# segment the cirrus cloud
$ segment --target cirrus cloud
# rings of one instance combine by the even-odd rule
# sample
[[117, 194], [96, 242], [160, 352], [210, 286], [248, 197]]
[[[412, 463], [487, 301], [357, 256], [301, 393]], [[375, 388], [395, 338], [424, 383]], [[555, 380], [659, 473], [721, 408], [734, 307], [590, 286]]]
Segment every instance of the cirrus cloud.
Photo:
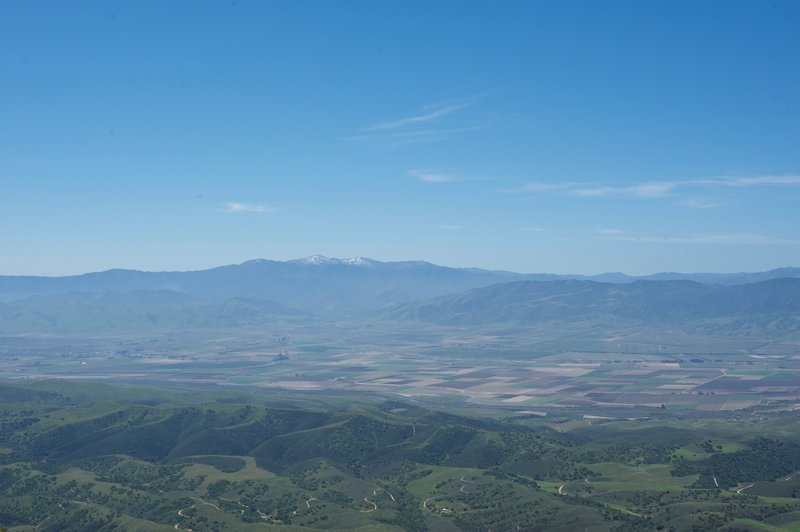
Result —
[[237, 202], [229, 202], [225, 204], [224, 211], [231, 213], [267, 213], [274, 212], [274, 208], [262, 205], [241, 203]]
[[413, 169], [406, 172], [411, 176], [416, 178], [421, 181], [431, 183], [439, 183], [460, 181], [461, 179], [455, 176], [449, 175], [426, 169]]
[[[665, 181], [649, 181], [624, 184], [613, 184], [571, 181], [562, 183], [542, 182], [530, 182], [516, 188], [506, 190], [506, 192], [525, 194], [556, 194], [581, 197], [629, 197], [647, 199], [663, 198], [685, 190], [710, 190], [716, 188], [777, 187], [800, 186], [800, 175], [786, 175], [782, 176], [765, 175], [745, 177], [726, 177]], [[722, 206], [720, 202], [710, 200], [700, 201], [695, 199], [683, 201], [683, 205], [696, 208], [710, 208]]]

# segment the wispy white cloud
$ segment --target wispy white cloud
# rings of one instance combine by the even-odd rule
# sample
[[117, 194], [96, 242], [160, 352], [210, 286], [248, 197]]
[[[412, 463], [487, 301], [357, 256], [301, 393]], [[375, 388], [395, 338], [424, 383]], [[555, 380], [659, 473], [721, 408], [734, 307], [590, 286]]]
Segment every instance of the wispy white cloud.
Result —
[[225, 204], [224, 210], [227, 212], [236, 213], [267, 213], [272, 212], [276, 209], [262, 205], [240, 203], [236, 202], [230, 202]]
[[550, 183], [542, 182], [532, 182], [506, 191], [517, 193], [550, 193], [570, 195], [585, 197], [630, 196], [645, 198], [662, 197], [675, 188], [675, 184], [668, 182], [652, 182], [621, 186], [600, 185], [578, 182]]
[[[614, 184], [579, 182], [552, 183], [546, 182], [532, 182], [506, 191], [517, 193], [543, 193], [569, 195], [583, 197], [604, 197], [623, 196], [647, 199], [667, 197], [682, 190], [690, 189], [761, 187], [788, 186], [800, 186], [800, 176], [794, 175], [780, 176], [726, 177], [668, 181], [651, 181], [618, 185]], [[689, 198], [682, 203], [687, 206], [698, 208], [710, 208], [722, 206], [721, 202]]]
[[455, 231], [462, 230], [463, 226], [455, 224], [442, 224], [437, 226], [438, 229], [442, 230], [451, 231]]
[[420, 112], [399, 118], [380, 122], [362, 128], [358, 134], [342, 137], [342, 140], [354, 142], [376, 142], [393, 146], [408, 144], [436, 142], [446, 140], [461, 134], [481, 129], [485, 126], [473, 117], [463, 116], [462, 111], [474, 106], [486, 93], [446, 101], [422, 107]]
[[408, 171], [408, 175], [416, 178], [421, 181], [431, 183], [439, 183], [460, 181], [461, 179], [455, 176], [440, 173], [435, 171], [424, 169], [413, 169]]
[[388, 130], [402, 128], [409, 126], [422, 124], [436, 120], [440, 118], [451, 114], [472, 104], [467, 103], [461, 103], [439, 108], [424, 114], [417, 115], [372, 125], [366, 128], [367, 131], [373, 131]]
[[595, 229], [595, 232], [600, 234], [603, 235], [619, 235], [624, 233], [624, 231], [619, 229], [613, 228], [601, 228], [599, 229]]
[[492, 94], [496, 94], [499, 90], [494, 89], [465, 96], [454, 97], [424, 105], [422, 108], [426, 110], [431, 109], [437, 109], [455, 105], [460, 105], [469, 106], [475, 104], [482, 99]]
[[698, 185], [705, 185], [731, 187], [735, 188], [757, 186], [785, 186], [800, 185], [800, 175], [795, 175], [773, 176], [768, 175], [766, 176], [740, 177], [726, 177], [692, 180], [687, 183]]
[[580, 196], [591, 197], [614, 196], [630, 196], [644, 198], [657, 198], [665, 196], [675, 188], [677, 184], [668, 182], [649, 182], [627, 186], [620, 186], [578, 187], [573, 188], [568, 192]]
[[607, 240], [612, 240], [651, 243], [678, 244], [694, 244], [711, 245], [715, 244], [726, 245], [784, 246], [800, 246], [800, 239], [788, 239], [749, 233], [737, 233], [732, 234], [688, 235], [637, 236], [627, 236], [613, 235], [601, 237]]

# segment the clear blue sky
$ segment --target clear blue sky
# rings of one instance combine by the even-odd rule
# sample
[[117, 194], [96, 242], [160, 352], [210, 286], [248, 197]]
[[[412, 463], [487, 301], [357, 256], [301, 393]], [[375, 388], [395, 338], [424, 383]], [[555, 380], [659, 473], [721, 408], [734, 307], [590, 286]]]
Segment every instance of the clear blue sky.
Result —
[[257, 258], [286, 259], [318, 254], [336, 257], [366, 256], [382, 260], [426, 260], [441, 264], [540, 272], [756, 271], [800, 262], [800, 1], [542, 2], [152, 1], [100, 2], [7, 0], [0, 3], [0, 274], [67, 274], [121, 267], [154, 270], [196, 269]]

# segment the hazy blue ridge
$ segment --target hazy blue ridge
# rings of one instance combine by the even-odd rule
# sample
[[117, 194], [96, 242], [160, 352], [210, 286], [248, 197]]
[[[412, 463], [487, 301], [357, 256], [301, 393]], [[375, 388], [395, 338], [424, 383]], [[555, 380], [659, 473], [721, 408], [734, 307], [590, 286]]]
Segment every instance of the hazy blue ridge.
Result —
[[638, 281], [622, 284], [574, 280], [544, 282], [526, 281], [503, 283], [413, 303], [399, 305], [384, 311], [383, 318], [420, 321], [446, 325], [472, 326], [503, 323], [531, 324], [550, 321], [565, 321], [574, 322], [583, 320], [610, 321], [624, 320], [644, 324], [687, 324], [691, 326], [766, 328], [796, 330], [800, 321], [800, 279], [775, 279], [756, 283], [729, 286], [704, 284], [693, 281]]
[[342, 318], [378, 314], [383, 318], [447, 324], [536, 323], [549, 320], [599, 320], [622, 319], [648, 323], [688, 323], [694, 320], [727, 320], [725, 326], [745, 321], [746, 327], [792, 329], [796, 320], [800, 268], [741, 274], [659, 274], [640, 279], [619, 273], [601, 274], [593, 277], [519, 273], [439, 266], [422, 261], [382, 262], [362, 258], [334, 259], [316, 256], [293, 261], [256, 260], [199, 271], [179, 272], [147, 272], [119, 269], [68, 277], [0, 276], [0, 334], [160, 328], [231, 327], [268, 324], [282, 319], [299, 320], [313, 316]]

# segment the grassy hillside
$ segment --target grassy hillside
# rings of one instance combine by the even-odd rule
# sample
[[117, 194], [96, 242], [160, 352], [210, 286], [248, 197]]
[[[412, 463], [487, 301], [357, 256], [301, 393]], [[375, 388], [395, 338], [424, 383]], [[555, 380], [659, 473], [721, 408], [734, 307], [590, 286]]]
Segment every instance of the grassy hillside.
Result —
[[[365, 399], [345, 404], [335, 397], [328, 407], [276, 407], [268, 395], [250, 394], [243, 403], [232, 403], [230, 395], [198, 394], [192, 405], [178, 388], [163, 394], [159, 405], [137, 403], [137, 388], [127, 401], [93, 399], [92, 384], [70, 387], [52, 380], [30, 389], [23, 385], [0, 385], [3, 398], [18, 393], [18, 401], [4, 403], [0, 425], [0, 527], [38, 526], [40, 530], [143, 530], [176, 529], [211, 530], [263, 528], [350, 530], [484, 530], [488, 529], [621, 530], [747, 528], [753, 520], [789, 528], [800, 525], [800, 506], [794, 474], [800, 469], [798, 421], [792, 417], [770, 420], [746, 414], [731, 422], [671, 418], [634, 421], [587, 420], [579, 418], [537, 419], [493, 414], [483, 417], [458, 416], [395, 401]], [[103, 386], [96, 395], [115, 397]]]

